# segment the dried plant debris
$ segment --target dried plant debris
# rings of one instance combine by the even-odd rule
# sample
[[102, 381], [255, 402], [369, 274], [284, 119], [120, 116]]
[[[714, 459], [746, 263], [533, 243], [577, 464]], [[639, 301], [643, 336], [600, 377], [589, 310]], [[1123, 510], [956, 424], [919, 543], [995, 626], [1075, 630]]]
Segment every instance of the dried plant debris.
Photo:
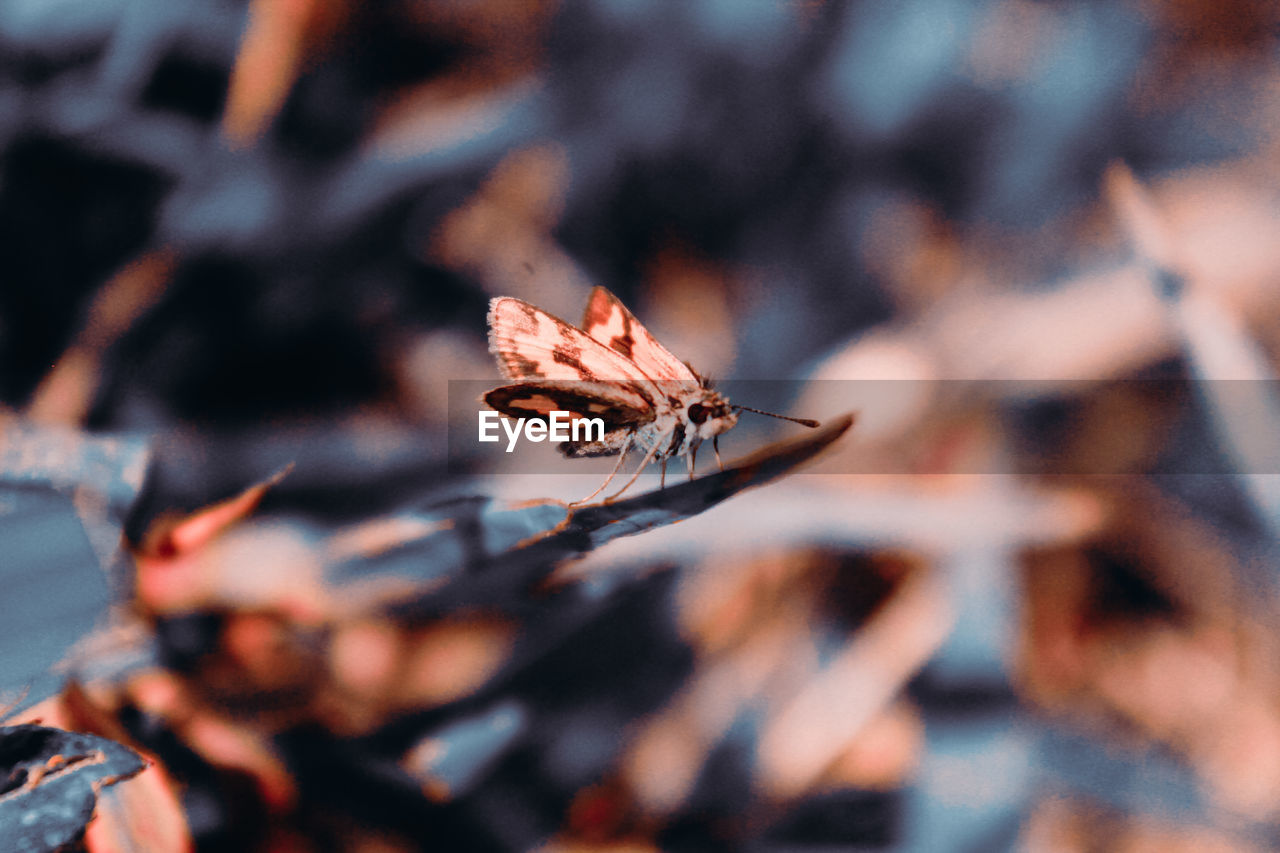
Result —
[[88, 824], [93, 818], [100, 789], [138, 775], [148, 764], [132, 750], [105, 738], [36, 725], [0, 726], [0, 770], [6, 777], [0, 789], [0, 842], [4, 850], [16, 853], [39, 853], [78, 849]]

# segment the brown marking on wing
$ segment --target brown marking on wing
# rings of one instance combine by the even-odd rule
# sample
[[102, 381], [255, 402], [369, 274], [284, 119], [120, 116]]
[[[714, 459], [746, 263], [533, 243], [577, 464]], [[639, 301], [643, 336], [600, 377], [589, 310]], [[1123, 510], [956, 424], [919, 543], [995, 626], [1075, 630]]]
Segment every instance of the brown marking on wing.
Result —
[[634, 345], [634, 339], [628, 335], [626, 336], [615, 336], [609, 340], [609, 346], [626, 357], [631, 358]]
[[586, 374], [585, 379], [591, 374], [582, 364], [581, 357], [581, 353], [577, 350], [566, 345], [561, 345], [554, 348], [552, 352], [552, 358], [555, 363], [577, 368], [581, 372]]
[[632, 362], [584, 332], [523, 301], [508, 297], [491, 300], [488, 319], [490, 350], [495, 354], [501, 371], [508, 379], [595, 380], [621, 383], [628, 386], [631, 393], [644, 399], [651, 405], [659, 396], [650, 378]]
[[595, 287], [592, 292], [584, 316], [583, 328], [593, 338], [634, 363], [645, 375], [654, 380], [671, 380], [694, 381], [699, 378], [693, 370], [663, 347], [619, 300], [604, 287]]
[[531, 413], [536, 412], [548, 415], [554, 411], [564, 411], [563, 407], [555, 400], [542, 394], [532, 393], [527, 396], [514, 396], [507, 399], [504, 404], [504, 408], [526, 410]]
[[532, 378], [545, 377], [539, 366], [538, 362], [513, 352], [504, 352], [499, 354], [505, 366], [505, 370], [508, 375]]
[[646, 401], [614, 383], [571, 382], [550, 380], [542, 382], [526, 382], [498, 387], [486, 393], [482, 400], [492, 408], [509, 416], [546, 420], [552, 411], [564, 411], [574, 418], [599, 418], [605, 421], [606, 430], [622, 427], [632, 427], [652, 420], [655, 413]]
[[600, 286], [592, 289], [584, 314], [582, 329], [588, 330], [594, 327], [607, 325], [614, 309], [613, 305], [619, 301], [608, 291]]

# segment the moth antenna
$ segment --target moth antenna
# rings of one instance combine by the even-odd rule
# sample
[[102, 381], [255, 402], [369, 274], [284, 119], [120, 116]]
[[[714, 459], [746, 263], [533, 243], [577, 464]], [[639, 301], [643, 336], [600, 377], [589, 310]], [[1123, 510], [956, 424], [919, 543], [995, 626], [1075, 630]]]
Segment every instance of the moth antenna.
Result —
[[747, 411], [772, 417], [797, 423], [810, 428], [818, 428], [821, 423], [815, 420], [797, 418], [769, 412], [735, 404], [731, 408]]

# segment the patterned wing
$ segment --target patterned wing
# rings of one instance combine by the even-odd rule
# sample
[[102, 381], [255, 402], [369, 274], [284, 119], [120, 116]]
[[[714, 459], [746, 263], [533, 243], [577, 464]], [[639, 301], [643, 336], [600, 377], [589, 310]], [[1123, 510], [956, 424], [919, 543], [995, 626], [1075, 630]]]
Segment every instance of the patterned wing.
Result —
[[588, 302], [582, 327], [591, 337], [633, 362], [646, 376], [656, 381], [673, 380], [698, 383], [701, 379], [694, 371], [659, 343], [622, 303], [617, 297], [603, 287], [598, 286], [593, 289]]
[[561, 380], [545, 380], [501, 386], [486, 393], [483, 399], [491, 408], [513, 417], [535, 418], [546, 421], [552, 411], [567, 411], [572, 417], [599, 418], [605, 422], [602, 440], [569, 440], [560, 444], [559, 449], [566, 457], [604, 456], [617, 454], [637, 427], [652, 420], [656, 413], [651, 405], [638, 408], [631, 405], [633, 394], [617, 383]]
[[651, 404], [635, 405], [635, 396], [623, 386], [608, 382], [557, 380], [542, 380], [501, 386], [485, 393], [483, 401], [492, 408], [511, 417], [547, 420], [552, 411], [564, 411], [576, 418], [601, 418], [605, 423], [606, 432], [621, 428], [631, 428], [653, 420], [655, 413]]
[[580, 330], [522, 300], [501, 296], [491, 301], [489, 315], [489, 344], [505, 377], [519, 381], [538, 380], [606, 382], [617, 385], [616, 395], [626, 397], [627, 404], [634, 409], [650, 408], [661, 396], [652, 382], [634, 363]]

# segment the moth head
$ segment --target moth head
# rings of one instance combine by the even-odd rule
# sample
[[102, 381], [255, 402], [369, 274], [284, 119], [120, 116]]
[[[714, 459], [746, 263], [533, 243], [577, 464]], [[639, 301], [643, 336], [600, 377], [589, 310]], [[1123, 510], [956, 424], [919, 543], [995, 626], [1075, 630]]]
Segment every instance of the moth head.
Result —
[[728, 403], [727, 398], [716, 392], [708, 391], [700, 400], [689, 405], [687, 415], [699, 438], [709, 439], [727, 431], [737, 423], [738, 411]]

